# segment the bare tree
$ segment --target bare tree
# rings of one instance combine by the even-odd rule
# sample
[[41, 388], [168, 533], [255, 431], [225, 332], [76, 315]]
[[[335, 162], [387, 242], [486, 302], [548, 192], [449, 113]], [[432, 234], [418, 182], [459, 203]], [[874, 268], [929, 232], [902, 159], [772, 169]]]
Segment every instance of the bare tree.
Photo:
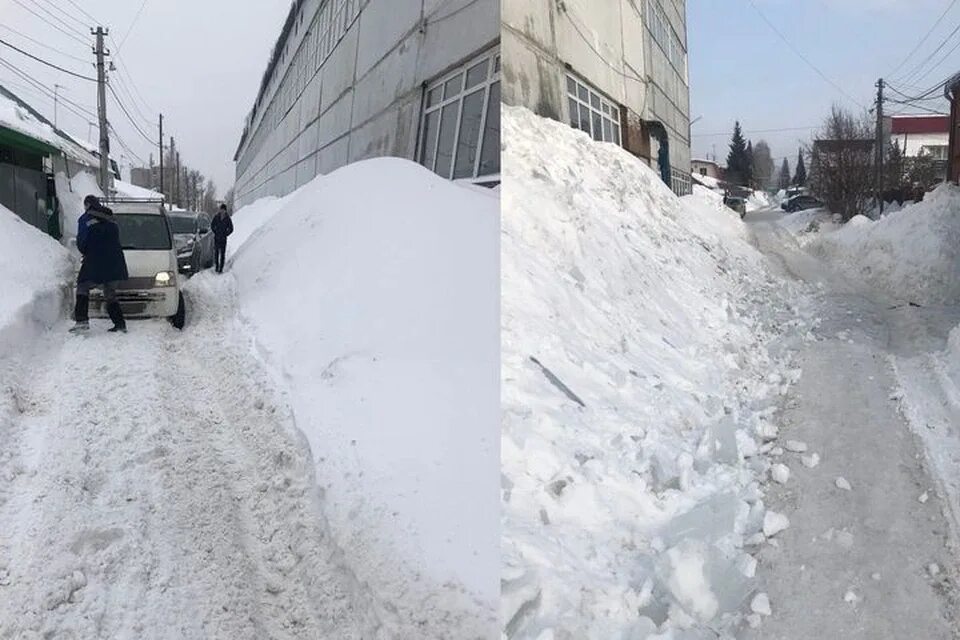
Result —
[[212, 215], [216, 213], [217, 208], [216, 191], [216, 187], [213, 181], [208, 179], [204, 190], [202, 207], [205, 212]]
[[810, 184], [814, 193], [824, 200], [830, 210], [841, 215], [844, 222], [858, 215], [865, 214], [875, 194], [873, 125], [866, 115], [859, 117], [835, 104], [811, 148]]

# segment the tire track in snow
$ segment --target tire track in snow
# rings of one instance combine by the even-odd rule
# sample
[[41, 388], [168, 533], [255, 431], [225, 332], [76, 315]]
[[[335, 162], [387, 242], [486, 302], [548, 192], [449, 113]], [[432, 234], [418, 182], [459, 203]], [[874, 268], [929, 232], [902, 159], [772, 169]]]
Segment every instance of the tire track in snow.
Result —
[[128, 336], [103, 335], [101, 326], [89, 337], [46, 336], [62, 344], [53, 357], [33, 362], [34, 371], [21, 385], [39, 400], [26, 403], [30, 410], [5, 421], [0, 436], [10, 453], [0, 468], [0, 638], [323, 638], [375, 638], [383, 632], [326, 534], [317, 506], [308, 456], [252, 356], [245, 349], [229, 319], [229, 308], [206, 301], [198, 306], [212, 317], [199, 319], [181, 335], [162, 322], [132, 323]]

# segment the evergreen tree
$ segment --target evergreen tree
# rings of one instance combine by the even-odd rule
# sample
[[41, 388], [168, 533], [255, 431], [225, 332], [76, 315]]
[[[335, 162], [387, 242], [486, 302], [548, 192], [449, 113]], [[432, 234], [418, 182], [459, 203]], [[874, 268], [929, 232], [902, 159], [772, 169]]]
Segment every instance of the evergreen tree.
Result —
[[805, 186], [807, 179], [807, 172], [805, 166], [802, 151], [798, 151], [798, 160], [796, 170], [793, 181], [793, 185], [800, 187]]
[[751, 176], [749, 165], [750, 161], [747, 150], [747, 142], [743, 136], [739, 121], [736, 121], [735, 126], [730, 145], [730, 149], [727, 159], [727, 169], [726, 177], [727, 181], [735, 184], [744, 185], [748, 184]]
[[778, 189], [785, 190], [790, 186], [791, 176], [788, 160], [784, 157], [780, 171], [778, 185]]

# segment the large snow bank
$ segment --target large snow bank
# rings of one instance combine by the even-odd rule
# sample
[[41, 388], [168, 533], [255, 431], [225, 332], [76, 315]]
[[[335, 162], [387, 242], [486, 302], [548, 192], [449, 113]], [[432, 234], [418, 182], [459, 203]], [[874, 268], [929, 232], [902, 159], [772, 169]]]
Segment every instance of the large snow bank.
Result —
[[921, 202], [907, 206], [874, 222], [865, 217], [859, 217], [834, 233], [825, 234], [809, 245], [811, 251], [829, 260], [849, 276], [858, 277], [897, 298], [923, 304], [960, 303], [960, 187], [944, 184], [932, 192]]
[[260, 199], [242, 208], [232, 216], [234, 231], [229, 239], [227, 247], [227, 257], [231, 258], [250, 238], [255, 236], [256, 232], [276, 215], [290, 199], [292, 194], [281, 198], [271, 196]]
[[344, 551], [345, 563], [381, 602], [381, 616], [405, 623], [389, 637], [446, 638], [495, 638], [499, 572], [498, 485], [499, 389], [499, 202], [493, 193], [482, 193], [445, 181], [412, 162], [380, 158], [351, 165], [309, 183], [276, 207], [277, 201], [257, 204], [235, 212], [237, 227], [265, 222], [245, 243], [241, 237], [230, 267], [238, 283], [241, 309], [266, 360], [288, 391], [295, 418], [310, 444], [333, 535]]
[[[797, 371], [785, 372], [786, 360], [773, 359], [766, 348], [774, 323], [787, 333], [800, 324], [796, 311], [783, 303], [783, 284], [772, 280], [737, 214], [699, 193], [679, 200], [646, 165], [616, 146], [594, 143], [584, 134], [521, 109], [505, 108], [502, 253], [503, 435], [502, 443], [503, 561], [501, 616], [508, 637], [609, 639], [680, 638], [680, 630], [730, 629], [743, 621], [740, 613], [748, 603], [755, 560], [743, 550], [746, 542], [762, 544], [764, 511], [758, 479], [769, 468], [758, 440], [774, 438], [772, 398]], [[752, 314], [763, 307], [780, 318], [761, 324]]]
[[66, 173], [59, 171], [55, 173], [55, 186], [58, 199], [60, 203], [62, 228], [64, 241], [67, 243], [76, 237], [78, 220], [85, 210], [83, 203], [84, 198], [88, 195], [103, 196], [95, 174], [91, 171], [79, 171], [68, 178]]
[[[3, 294], [0, 298], [0, 330], [14, 322], [18, 315], [25, 313], [34, 314], [30, 306], [39, 299], [51, 295], [58, 295], [61, 288], [68, 280], [72, 267], [66, 251], [51, 237], [25, 222], [10, 210], [0, 206], [0, 273], [4, 276]], [[51, 320], [45, 315], [34, 319]]]

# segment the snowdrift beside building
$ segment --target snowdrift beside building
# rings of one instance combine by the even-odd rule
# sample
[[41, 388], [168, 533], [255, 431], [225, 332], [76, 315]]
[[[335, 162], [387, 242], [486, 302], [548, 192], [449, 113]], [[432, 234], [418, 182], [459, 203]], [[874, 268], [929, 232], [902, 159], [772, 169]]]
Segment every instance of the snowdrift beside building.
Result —
[[238, 282], [241, 311], [268, 366], [275, 370], [279, 385], [286, 390], [298, 426], [310, 443], [324, 509], [346, 565], [379, 601], [381, 618], [401, 621], [383, 637], [452, 638], [495, 638], [499, 567], [499, 544], [497, 486], [499, 475], [499, 277], [498, 268], [499, 202], [495, 194], [479, 192], [442, 179], [410, 161], [379, 159], [353, 164], [315, 180], [283, 200], [268, 201], [237, 211], [235, 221], [248, 240], [237, 245], [229, 268]]
[[770, 277], [737, 214], [703, 192], [679, 200], [651, 169], [619, 147], [594, 142], [584, 134], [521, 109], [505, 108], [502, 257], [503, 379], [502, 499], [504, 568], [501, 616], [509, 638], [579, 638], [588, 639], [701, 638], [742, 625], [755, 589], [753, 549], [772, 534], [781, 519], [764, 511], [761, 482], [770, 467], [762, 453], [775, 445], [775, 399], [800, 372], [786, 368], [791, 346], [772, 340], [775, 329], [800, 335], [800, 312], [784, 302], [786, 285]]
[[928, 194], [920, 203], [908, 205], [874, 222], [863, 216], [856, 217], [836, 232], [825, 234], [808, 245], [810, 251], [825, 258], [851, 278], [859, 278], [901, 300], [924, 304], [955, 304], [960, 302], [960, 186], [945, 184]]

